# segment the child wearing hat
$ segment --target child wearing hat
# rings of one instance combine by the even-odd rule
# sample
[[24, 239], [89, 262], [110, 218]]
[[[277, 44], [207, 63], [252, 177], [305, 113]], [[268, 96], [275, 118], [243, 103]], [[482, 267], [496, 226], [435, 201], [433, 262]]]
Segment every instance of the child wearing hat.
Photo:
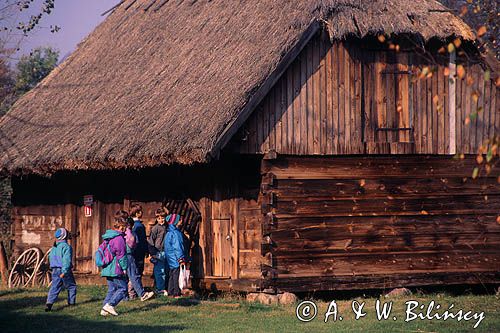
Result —
[[180, 265], [186, 261], [185, 257], [184, 240], [182, 233], [177, 226], [181, 219], [179, 215], [175, 214], [171, 214], [166, 217], [168, 224], [168, 231], [166, 235], [164, 245], [167, 262], [169, 269], [168, 295], [172, 297], [177, 298], [181, 296], [181, 291], [179, 287], [179, 281]]
[[52, 270], [52, 283], [48, 293], [45, 312], [51, 311], [52, 307], [63, 287], [63, 286], [67, 289], [68, 293], [67, 301], [70, 306], [75, 305], [76, 301], [77, 286], [72, 271], [72, 247], [67, 243], [68, 235], [68, 231], [64, 228], [60, 228], [56, 230], [55, 235], [56, 240], [49, 254], [50, 267]]

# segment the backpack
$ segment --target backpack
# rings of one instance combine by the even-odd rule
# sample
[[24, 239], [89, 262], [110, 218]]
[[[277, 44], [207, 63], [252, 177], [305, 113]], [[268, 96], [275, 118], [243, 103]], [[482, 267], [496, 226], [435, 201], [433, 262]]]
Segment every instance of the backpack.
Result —
[[96, 252], [95, 253], [95, 262], [97, 267], [103, 268], [110, 264], [113, 261], [114, 257], [111, 251], [108, 240], [104, 240], [99, 246]]

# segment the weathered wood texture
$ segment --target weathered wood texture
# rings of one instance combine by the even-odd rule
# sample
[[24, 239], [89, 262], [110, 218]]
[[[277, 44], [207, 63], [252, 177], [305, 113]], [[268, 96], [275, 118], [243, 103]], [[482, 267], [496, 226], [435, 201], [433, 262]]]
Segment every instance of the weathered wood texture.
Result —
[[[336, 281], [345, 289], [392, 286], [417, 284], [438, 284], [440, 277], [449, 273], [463, 274], [455, 282], [467, 283], [468, 279], [463, 279], [466, 274], [486, 273], [497, 278], [481, 282], [498, 282], [500, 262], [500, 225], [495, 221], [500, 207], [500, 186], [496, 180], [498, 173], [476, 180], [467, 179], [475, 163], [472, 158], [458, 160], [442, 157], [362, 157], [315, 158], [285, 157], [263, 162], [264, 179], [273, 179], [262, 186], [269, 205], [270, 218], [266, 219], [263, 226], [269, 245], [263, 254], [272, 258], [265, 269], [270, 272], [264, 284], [290, 290], [301, 284], [300, 290], [315, 289], [322, 278], [330, 290], [338, 287], [327, 280]], [[358, 278], [365, 282], [357, 284]]]
[[[498, 88], [493, 80], [485, 80], [485, 72], [479, 65], [467, 63], [464, 59], [456, 59], [457, 64], [465, 67], [467, 75], [450, 81], [450, 73], [456, 74], [455, 65], [450, 63], [450, 58], [437, 54], [432, 61], [409, 47], [399, 51], [383, 50], [376, 44], [351, 40], [331, 43], [327, 38], [318, 33], [303, 50], [247, 121], [233, 141], [232, 148], [242, 153], [263, 153], [274, 151], [281, 154], [301, 155], [376, 154], [437, 154], [476, 153], [482, 142], [500, 131], [498, 101]], [[450, 95], [455, 97], [454, 103], [450, 103]], [[449, 120], [455, 117], [454, 126]]]
[[[182, 230], [187, 233], [192, 241], [190, 252], [193, 259], [191, 269], [194, 279], [225, 278], [224, 286], [250, 286], [256, 284], [247, 281], [260, 279], [260, 246], [262, 237], [259, 199], [260, 183], [260, 159], [255, 157], [238, 157], [202, 167], [176, 167], [146, 170], [139, 172], [130, 171], [118, 172], [86, 172], [75, 174], [58, 174], [49, 179], [34, 176], [14, 179], [14, 202], [13, 217], [15, 229], [15, 247], [17, 255], [29, 247], [37, 247], [46, 252], [53, 245], [55, 229], [65, 227], [76, 236], [70, 242], [74, 250], [73, 262], [76, 271], [86, 276], [99, 273], [93, 261], [93, 255], [101, 241], [101, 237], [105, 230], [111, 228], [115, 212], [121, 209], [129, 210], [131, 204], [140, 204], [143, 208], [143, 220], [148, 235], [155, 222], [155, 212], [164, 202], [174, 212], [183, 216]], [[92, 194], [94, 198], [92, 217], [84, 217], [83, 195]], [[149, 283], [153, 265], [146, 259], [145, 277]]]

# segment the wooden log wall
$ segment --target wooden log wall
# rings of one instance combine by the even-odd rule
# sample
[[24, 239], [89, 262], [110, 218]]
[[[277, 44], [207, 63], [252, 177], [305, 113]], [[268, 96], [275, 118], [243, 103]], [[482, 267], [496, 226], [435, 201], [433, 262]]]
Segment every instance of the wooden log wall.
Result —
[[[74, 266], [77, 273], [97, 274], [98, 270], [93, 261], [92, 256], [100, 243], [102, 234], [112, 226], [115, 212], [120, 209], [129, 210], [130, 206], [136, 203], [143, 206], [143, 221], [148, 235], [155, 222], [155, 211], [165, 201], [172, 211], [185, 217], [182, 230], [189, 234], [193, 242], [191, 252], [193, 259], [191, 269], [194, 279], [200, 281], [199, 287], [223, 289], [256, 290], [260, 285], [260, 246], [262, 238], [259, 198], [260, 187], [260, 158], [254, 156], [244, 157], [238, 156], [234, 159], [223, 160], [207, 166], [179, 168], [175, 167], [136, 171], [94, 172], [84, 172], [68, 174], [57, 174], [50, 178], [35, 177], [13, 178], [13, 215], [15, 230], [15, 246], [17, 255], [29, 247], [37, 247], [45, 252], [53, 245], [55, 229], [65, 227], [77, 236], [70, 241], [74, 251]], [[94, 198], [92, 217], [84, 217], [83, 196], [91, 193]], [[153, 266], [146, 259], [145, 283], [151, 286]]]
[[443, 157], [402, 157], [357, 157], [317, 158], [283, 157], [263, 162], [263, 195], [266, 199], [262, 210], [266, 217], [263, 227], [264, 237], [263, 255], [267, 262], [263, 270], [266, 277], [264, 285], [284, 290], [313, 290], [375, 288], [448, 283], [500, 283], [500, 226], [496, 221], [500, 206], [500, 186], [497, 181], [498, 172], [477, 180], [467, 178], [475, 164], [473, 158], [458, 161]]
[[[381, 49], [380, 45], [354, 39], [331, 43], [327, 37], [319, 33], [308, 44], [253, 113], [233, 141], [233, 148], [241, 153], [262, 154], [273, 150], [280, 154], [299, 155], [378, 154], [435, 154], [476, 153], [484, 140], [500, 132], [499, 89], [480, 65], [469, 63], [463, 58], [450, 65], [450, 58], [437, 55], [432, 62], [411, 48], [402, 48], [399, 52]], [[457, 76], [456, 65], [464, 65], [466, 76]], [[424, 67], [431, 73], [420, 78]]]

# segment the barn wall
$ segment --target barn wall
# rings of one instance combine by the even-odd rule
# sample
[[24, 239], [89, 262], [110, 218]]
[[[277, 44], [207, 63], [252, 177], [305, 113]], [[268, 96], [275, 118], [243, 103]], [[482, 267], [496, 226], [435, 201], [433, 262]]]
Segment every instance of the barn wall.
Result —
[[[60, 227], [67, 227], [75, 236], [70, 242], [74, 249], [74, 262], [77, 273], [94, 274], [99, 273], [91, 257], [102, 240], [101, 235], [112, 225], [114, 213], [120, 209], [128, 210], [131, 205], [136, 203], [142, 205], [144, 211], [143, 220], [148, 235], [155, 222], [154, 212], [164, 202], [168, 202], [174, 212], [180, 213], [187, 222], [182, 227], [193, 239], [191, 253], [193, 257], [192, 274], [197, 279], [215, 278], [217, 288], [258, 288], [257, 283], [237, 280], [254, 280], [260, 277], [261, 216], [259, 203], [260, 177], [260, 157], [238, 157], [225, 159], [206, 166], [160, 168], [134, 171], [59, 173], [50, 178], [31, 176], [13, 179], [13, 187], [15, 256], [30, 247], [37, 247], [44, 252], [52, 246], [54, 231]], [[84, 217], [83, 195], [94, 195], [92, 217]], [[151, 275], [153, 266], [146, 259], [146, 276]], [[195, 212], [201, 216], [201, 221], [195, 220]], [[229, 281], [219, 286], [222, 278]], [[146, 278], [146, 283], [151, 284], [153, 280]]]
[[285, 290], [293, 290], [379, 288], [410, 285], [453, 283], [483, 283], [500, 281], [500, 248], [500, 226], [496, 221], [500, 205], [500, 185], [497, 181], [498, 171], [477, 180], [467, 178], [475, 164], [473, 158], [455, 161], [450, 158], [405, 156], [401, 157], [351, 157], [317, 158], [283, 157], [263, 162], [263, 185], [267, 216], [264, 225], [266, 244], [266, 285]]
[[[500, 132], [500, 113], [498, 107], [498, 88], [493, 80], [485, 80], [485, 72], [480, 65], [468, 63], [465, 59], [458, 59], [456, 64], [465, 66], [466, 75], [454, 81], [449, 79], [457, 72], [453, 67], [449, 67], [449, 57], [437, 53], [433, 55], [435, 62], [431, 63], [428, 57], [420, 56], [413, 48], [402, 46], [401, 51], [381, 50], [380, 43], [367, 40], [360, 41], [355, 39], [331, 44], [327, 37], [319, 34], [312, 39], [253, 113], [233, 141], [233, 149], [243, 153], [264, 153], [273, 150], [281, 154], [305, 155], [360, 154], [433, 154], [476, 153], [483, 141]], [[450, 117], [455, 112], [456, 135], [451, 132]], [[423, 67], [429, 67], [431, 73], [419, 80]], [[451, 75], [445, 75], [449, 68]]]

